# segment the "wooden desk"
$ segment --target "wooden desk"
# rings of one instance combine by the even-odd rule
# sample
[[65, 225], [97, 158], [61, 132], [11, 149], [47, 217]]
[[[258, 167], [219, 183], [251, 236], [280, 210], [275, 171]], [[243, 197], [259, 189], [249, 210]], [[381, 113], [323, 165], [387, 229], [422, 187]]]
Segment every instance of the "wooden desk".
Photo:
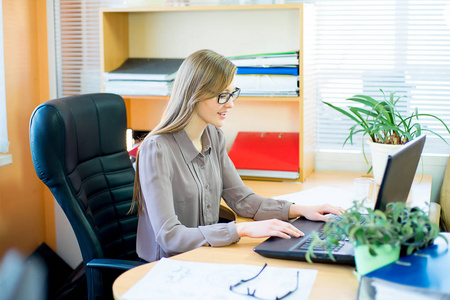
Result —
[[[236, 244], [224, 247], [203, 247], [172, 257], [177, 260], [217, 263], [262, 265], [266, 262], [271, 266], [312, 269], [317, 269], [318, 273], [312, 290], [310, 299], [357, 299], [358, 281], [353, 273], [354, 267], [315, 263], [311, 264], [304, 262], [266, 258], [255, 253], [253, 248], [266, 239], [243, 238]], [[270, 182], [262, 181], [246, 181], [247, 185], [259, 194], [268, 197], [295, 192], [321, 185], [332, 186], [352, 190], [354, 178], [365, 176], [365, 173], [351, 172], [317, 171], [303, 183]], [[120, 300], [122, 295], [154, 266], [155, 262], [137, 267], [126, 272], [117, 278], [113, 285], [114, 298]], [[412, 201], [420, 203], [429, 202], [431, 190], [431, 176], [425, 175], [421, 181], [418, 175], [412, 189]], [[248, 220], [239, 217], [238, 222]]]
[[[191, 261], [215, 263], [244, 264], [248, 264], [262, 266], [266, 261], [269, 266], [289, 267], [294, 268], [317, 269], [318, 273], [313, 288], [310, 299], [356, 299], [356, 295], [358, 287], [358, 281], [353, 273], [354, 267], [322, 264], [317, 263], [313, 264], [302, 262], [265, 258], [255, 253], [252, 249], [265, 239], [260, 239], [242, 238], [239, 243], [225, 247], [211, 248], [213, 247], [203, 247], [172, 257], [175, 259], [186, 261]], [[124, 293], [135, 283], [147, 273], [155, 264], [155, 262], [137, 267], [126, 272], [117, 278], [113, 285], [114, 299], [119, 300]]]

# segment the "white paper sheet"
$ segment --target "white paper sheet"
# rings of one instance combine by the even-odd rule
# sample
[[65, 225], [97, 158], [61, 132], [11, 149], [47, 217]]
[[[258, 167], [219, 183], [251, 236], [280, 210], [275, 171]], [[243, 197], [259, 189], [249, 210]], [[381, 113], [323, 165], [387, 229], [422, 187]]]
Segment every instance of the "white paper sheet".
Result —
[[342, 208], [347, 209], [351, 207], [353, 203], [353, 191], [349, 191], [344, 189], [326, 186], [317, 186], [317, 187], [294, 193], [272, 197], [275, 199], [281, 199], [289, 201], [299, 205], [304, 205], [308, 206], [325, 204], [329, 204], [342, 207]]
[[[258, 266], [238, 264], [223, 264], [177, 261], [179, 260], [163, 258], [139, 281], [126, 292], [122, 298], [126, 300], [169, 299], [225, 299], [237, 299], [248, 300], [249, 296], [242, 296], [230, 291], [230, 285], [234, 285], [242, 279], [248, 279], [254, 277], [264, 266]], [[238, 287], [239, 291], [246, 293], [248, 287], [251, 291], [256, 290], [255, 295], [267, 299], [275, 299], [284, 295], [295, 288], [297, 279], [297, 270], [299, 273], [298, 290], [284, 299], [308, 299], [318, 270], [308, 269], [284, 268], [267, 266], [257, 278]]]

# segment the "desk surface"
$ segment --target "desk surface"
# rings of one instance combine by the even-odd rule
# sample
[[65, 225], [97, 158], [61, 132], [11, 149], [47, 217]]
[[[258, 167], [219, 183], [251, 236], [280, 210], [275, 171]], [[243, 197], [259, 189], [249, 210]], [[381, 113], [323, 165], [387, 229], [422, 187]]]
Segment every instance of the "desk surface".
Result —
[[[172, 257], [177, 260], [217, 263], [244, 264], [252, 264], [261, 266], [266, 262], [271, 266], [313, 269], [317, 269], [318, 273], [312, 290], [310, 299], [356, 299], [358, 286], [358, 281], [353, 273], [354, 267], [315, 263], [311, 264], [305, 262], [274, 259], [263, 257], [254, 252], [253, 248], [266, 239], [243, 238], [236, 244], [224, 247], [203, 247]], [[317, 171], [303, 183], [255, 181], [246, 181], [244, 182], [258, 194], [268, 197], [296, 192], [321, 185], [332, 186], [352, 190], [354, 178], [365, 176], [365, 173], [355, 172]], [[126, 272], [117, 278], [113, 285], [114, 298], [119, 300], [123, 294], [155, 265], [155, 262], [137, 267]], [[419, 175], [413, 185], [411, 201], [420, 203], [429, 202], [431, 190], [431, 176], [425, 174], [422, 179]], [[238, 222], [247, 220], [238, 217]]]

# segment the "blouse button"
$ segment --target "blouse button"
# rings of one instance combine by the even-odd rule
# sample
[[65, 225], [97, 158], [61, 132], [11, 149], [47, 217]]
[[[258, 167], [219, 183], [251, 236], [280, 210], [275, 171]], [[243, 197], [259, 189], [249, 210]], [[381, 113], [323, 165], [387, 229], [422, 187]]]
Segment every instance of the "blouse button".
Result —
[[207, 183], [205, 186], [205, 190], [206, 190], [210, 187], [209, 186]]
[[210, 203], [209, 205], [208, 203], [207, 208], [210, 209], [211, 207]]
[[202, 169], [205, 169], [205, 167], [206, 166], [202, 165], [201, 164], [200, 169], [204, 170]]

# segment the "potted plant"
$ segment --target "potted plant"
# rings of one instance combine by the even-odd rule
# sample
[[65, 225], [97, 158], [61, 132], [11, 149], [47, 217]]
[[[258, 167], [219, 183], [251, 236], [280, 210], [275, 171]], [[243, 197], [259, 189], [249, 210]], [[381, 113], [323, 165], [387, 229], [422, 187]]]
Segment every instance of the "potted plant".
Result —
[[[376, 182], [380, 185], [384, 170], [388, 154], [395, 150], [395, 149], [419, 136], [424, 132], [428, 132], [434, 134], [447, 143], [443, 137], [434, 131], [423, 127], [419, 122], [420, 118], [427, 117], [432, 118], [440, 122], [450, 134], [448, 126], [442, 120], [436, 116], [431, 114], [418, 113], [417, 108], [408, 116], [403, 116], [398, 108], [398, 104], [401, 97], [395, 97], [395, 92], [391, 92], [388, 97], [381, 88], [382, 100], [376, 100], [370, 96], [362, 95], [356, 95], [345, 100], [352, 102], [346, 109], [344, 109], [327, 102], [322, 102], [353, 120], [355, 124], [349, 128], [349, 136], [345, 139], [344, 144], [349, 141], [353, 145], [353, 137], [357, 134], [361, 134], [369, 138], [369, 144], [371, 148], [373, 171]], [[363, 144], [363, 153], [367, 163]]]
[[385, 212], [366, 208], [355, 201], [353, 206], [342, 214], [335, 217], [324, 226], [322, 239], [317, 233], [313, 233], [313, 240], [309, 248], [306, 258], [309, 262], [313, 262], [314, 256], [313, 249], [319, 247], [327, 250], [330, 258], [334, 260], [332, 249], [347, 239], [355, 246], [355, 261], [358, 274], [365, 274], [375, 269], [397, 260], [400, 255], [408, 255], [419, 249], [430, 245], [436, 237], [440, 235], [438, 225], [431, 222], [424, 211], [416, 207], [409, 207], [400, 202], [388, 204]]

